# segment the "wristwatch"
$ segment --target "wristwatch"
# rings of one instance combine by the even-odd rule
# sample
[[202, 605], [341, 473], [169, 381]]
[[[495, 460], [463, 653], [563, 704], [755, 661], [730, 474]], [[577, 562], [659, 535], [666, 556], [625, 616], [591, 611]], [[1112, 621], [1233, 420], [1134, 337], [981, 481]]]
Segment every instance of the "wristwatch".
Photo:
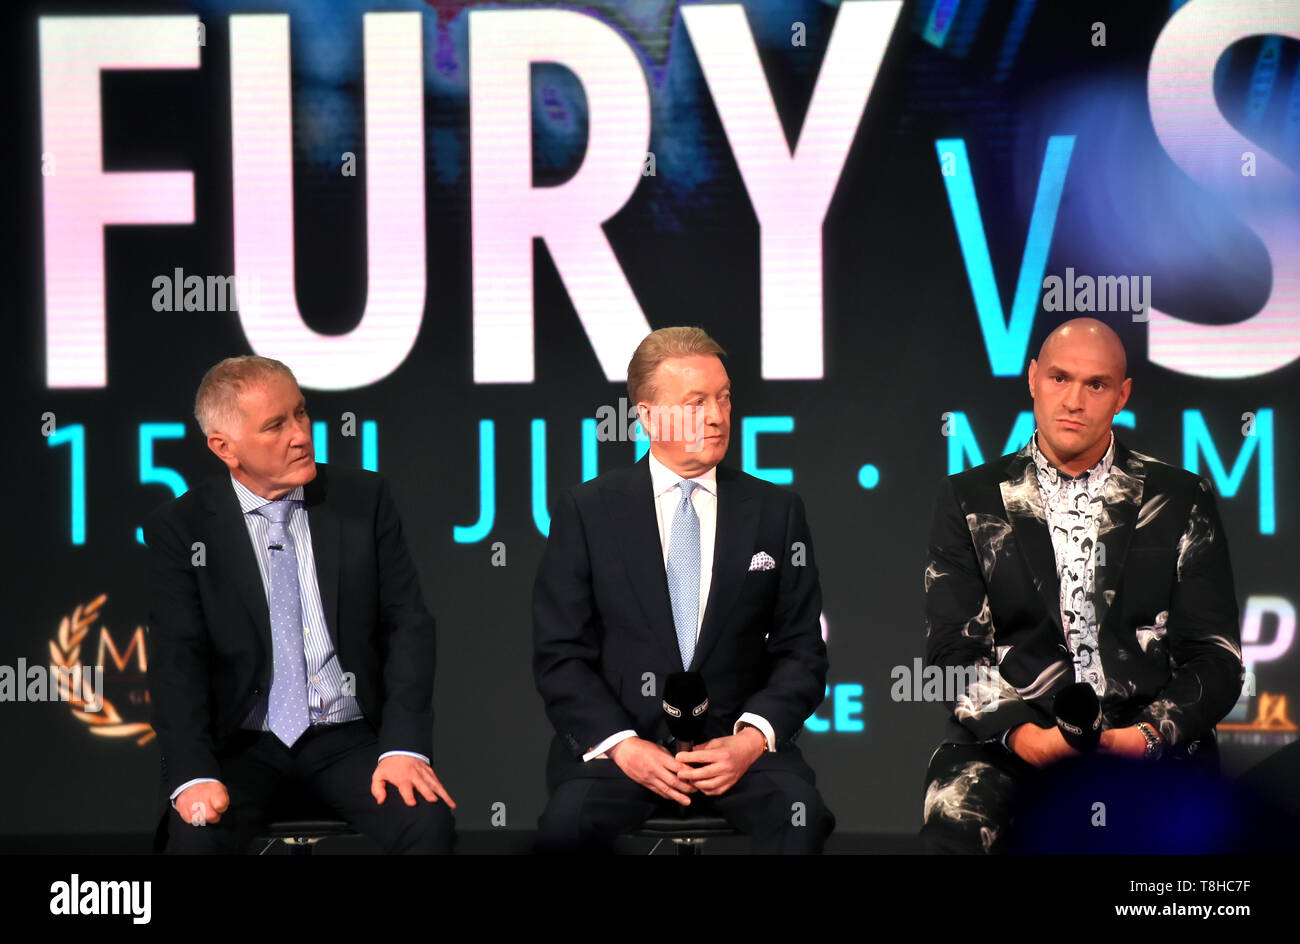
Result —
[[1145, 737], [1147, 743], [1143, 759], [1152, 760], [1158, 760], [1162, 756], [1164, 748], [1164, 741], [1162, 737], [1148, 722], [1140, 721], [1136, 725]]

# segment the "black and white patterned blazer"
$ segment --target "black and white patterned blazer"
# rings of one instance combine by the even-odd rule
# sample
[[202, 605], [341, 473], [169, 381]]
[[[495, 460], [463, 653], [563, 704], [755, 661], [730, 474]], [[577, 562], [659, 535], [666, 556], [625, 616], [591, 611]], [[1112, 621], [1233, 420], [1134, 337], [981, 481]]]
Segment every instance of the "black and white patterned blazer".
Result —
[[[1106, 682], [1102, 703], [1107, 727], [1124, 727], [1145, 719], [1178, 751], [1193, 751], [1235, 704], [1243, 682], [1238, 610], [1225, 535], [1209, 480], [1129, 450], [1116, 440], [1113, 467], [1103, 488], [1103, 495], [1095, 585], [1099, 654]], [[1029, 445], [1020, 451], [947, 478], [933, 517], [925, 582], [926, 662], [940, 667], [983, 665], [980, 680], [950, 705], [962, 740], [989, 740], [1027, 721], [1051, 727], [1053, 697], [1076, 678], [1063, 631], [1055, 559]]]

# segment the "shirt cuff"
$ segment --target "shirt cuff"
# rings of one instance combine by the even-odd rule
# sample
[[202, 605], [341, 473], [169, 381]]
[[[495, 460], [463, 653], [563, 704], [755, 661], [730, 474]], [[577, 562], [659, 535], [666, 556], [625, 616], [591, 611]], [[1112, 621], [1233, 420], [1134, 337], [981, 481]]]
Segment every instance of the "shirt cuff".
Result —
[[583, 755], [583, 761], [587, 762], [593, 759], [604, 759], [607, 751], [618, 743], [628, 738], [637, 736], [635, 730], [628, 729], [618, 732], [606, 738], [592, 749]]
[[420, 760], [431, 767], [431, 762], [429, 758], [422, 754], [415, 752], [400, 750], [383, 752], [377, 759], [381, 761], [385, 758], [391, 756], [409, 756]]
[[177, 810], [175, 802], [178, 796], [190, 787], [200, 783], [209, 782], [220, 782], [215, 778], [200, 777], [192, 779], [179, 786], [170, 796], [172, 808]]
[[776, 750], [776, 739], [775, 734], [769, 722], [761, 716], [747, 712], [739, 717], [733, 729], [733, 734], [739, 733], [743, 725], [750, 725], [757, 728], [765, 737], [767, 741], [767, 749], [770, 753]]

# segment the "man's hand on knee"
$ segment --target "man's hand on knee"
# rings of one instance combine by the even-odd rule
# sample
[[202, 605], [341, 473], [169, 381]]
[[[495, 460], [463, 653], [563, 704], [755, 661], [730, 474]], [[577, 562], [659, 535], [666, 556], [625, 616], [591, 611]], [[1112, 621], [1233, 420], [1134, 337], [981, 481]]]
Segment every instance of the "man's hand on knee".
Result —
[[179, 815], [193, 826], [201, 826], [218, 823], [229, 806], [229, 794], [224, 785], [216, 781], [208, 781], [189, 787], [176, 798], [175, 807]]
[[685, 806], [691, 805], [688, 793], [695, 792], [695, 787], [679, 777], [683, 771], [690, 769], [687, 765], [678, 761], [661, 745], [636, 737], [627, 737], [608, 750], [609, 756], [629, 778], [657, 794]]
[[387, 796], [386, 784], [395, 785], [407, 806], [416, 806], [415, 793], [417, 789], [427, 802], [436, 803], [441, 798], [450, 808], [455, 809], [456, 805], [437, 777], [430, 765], [417, 758], [407, 755], [394, 754], [380, 760], [372, 776], [371, 792], [378, 804], [383, 804]]

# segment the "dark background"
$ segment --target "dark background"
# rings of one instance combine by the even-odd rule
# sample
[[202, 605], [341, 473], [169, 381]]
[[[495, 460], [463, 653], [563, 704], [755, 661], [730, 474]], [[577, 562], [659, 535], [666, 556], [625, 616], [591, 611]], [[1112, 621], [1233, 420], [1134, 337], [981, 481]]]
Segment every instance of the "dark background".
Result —
[[[293, 17], [297, 290], [302, 317], [322, 333], [352, 329], [366, 300], [364, 150], [359, 41], [362, 11], [425, 10], [428, 297], [421, 334], [407, 361], [379, 383], [349, 391], [305, 391], [313, 419], [327, 422], [330, 461], [360, 465], [360, 441], [338, 435], [343, 411], [378, 424], [378, 468], [391, 482], [439, 634], [435, 768], [455, 797], [461, 829], [488, 828], [494, 802], [505, 802], [509, 828], [532, 829], [544, 801], [543, 760], [551, 733], [531, 680], [529, 599], [543, 540], [531, 514], [529, 422], [546, 419], [548, 501], [581, 477], [581, 421], [626, 393], [603, 375], [545, 247], [536, 242], [536, 382], [477, 386], [472, 378], [466, 4], [39, 4], [6, 10], [6, 215], [3, 469], [8, 525], [0, 562], [0, 664], [44, 660], [62, 617], [104, 593], [101, 617], [121, 649], [148, 614], [147, 553], [133, 536], [148, 511], [170, 496], [166, 486], [139, 483], [139, 423], [186, 422], [184, 439], [157, 441], [154, 460], [194, 482], [219, 470], [190, 415], [197, 381], [216, 359], [250, 350], [235, 313], [157, 313], [150, 306], [156, 274], [232, 271], [227, 13], [288, 11]], [[1187, 178], [1156, 141], [1146, 104], [1147, 61], [1170, 4], [962, 3], [942, 49], [921, 36], [933, 3], [905, 4], [824, 224], [824, 378], [765, 382], [760, 375], [758, 224], [675, 3], [589, 4], [584, 11], [619, 25], [647, 67], [658, 169], [604, 228], [650, 325], [701, 324], [726, 348], [736, 396], [730, 462], [739, 466], [742, 417], [794, 416], [794, 433], [759, 437], [759, 465], [792, 468], [817, 545], [829, 632], [830, 685], [862, 685], [862, 729], [804, 733], [802, 744], [844, 832], [911, 833], [920, 826], [923, 769], [941, 733], [943, 706], [891, 701], [891, 669], [922, 654], [922, 572], [932, 499], [949, 467], [940, 414], [964, 410], [987, 460], [1000, 451], [1018, 411], [1031, 409], [1024, 378], [992, 376], [935, 151], [936, 138], [965, 138], [1004, 309], [1010, 304], [1048, 135], [1077, 134], [1046, 273], [1151, 274], [1155, 307], [1191, 321], [1228, 323], [1253, 315], [1271, 291], [1269, 256], [1252, 231]], [[208, 28], [201, 68], [103, 76], [105, 170], [190, 169], [195, 176], [195, 224], [107, 228], [108, 386], [99, 390], [46, 387], [38, 15], [200, 12]], [[1183, 457], [1183, 410], [1200, 410], [1229, 469], [1241, 445], [1241, 413], [1272, 407], [1275, 417], [1276, 533], [1260, 534], [1258, 456], [1236, 495], [1221, 502], [1242, 606], [1251, 595], [1296, 599], [1296, 363], [1258, 377], [1217, 381], [1175, 373], [1147, 361], [1145, 325], [1109, 317], [1128, 348], [1136, 429], [1118, 431], [1128, 446], [1178, 465]], [[0, 703], [0, 835], [147, 831], [158, 773], [157, 741], [96, 737], [65, 705]], [[797, 135], [838, 10], [830, 2], [745, 3], [787, 138]], [[581, 163], [586, 99], [567, 69], [534, 66], [535, 184], [559, 184]], [[86, 543], [71, 543], [69, 449], [50, 448], [39, 433], [43, 412], [86, 427]], [[1286, 130], [1300, 43], [1286, 39], [1266, 119], [1247, 134], [1297, 170], [1300, 152]], [[476, 545], [456, 544], [452, 528], [479, 518], [478, 422], [496, 424], [496, 526]], [[1239, 121], [1263, 40], [1239, 42], [1221, 59], [1215, 93], [1228, 120]], [[1224, 733], [1224, 768], [1238, 772], [1295, 737], [1292, 732]], [[1255, 666], [1258, 692], [1298, 695], [1295, 651]], [[125, 718], [147, 721], [142, 682], [108, 668], [108, 694]], [[601, 443], [601, 471], [632, 461], [630, 443]], [[1038, 311], [1028, 351], [1068, 315]], [[338, 174], [338, 153], [357, 152], [358, 176]], [[874, 490], [857, 484], [864, 462], [881, 471]], [[790, 23], [807, 24], [807, 47], [790, 46]], [[492, 543], [504, 542], [508, 566], [492, 567]], [[1107, 46], [1091, 45], [1095, 21], [1107, 23]], [[1241, 721], [1255, 718], [1256, 698], [1244, 699]]]

